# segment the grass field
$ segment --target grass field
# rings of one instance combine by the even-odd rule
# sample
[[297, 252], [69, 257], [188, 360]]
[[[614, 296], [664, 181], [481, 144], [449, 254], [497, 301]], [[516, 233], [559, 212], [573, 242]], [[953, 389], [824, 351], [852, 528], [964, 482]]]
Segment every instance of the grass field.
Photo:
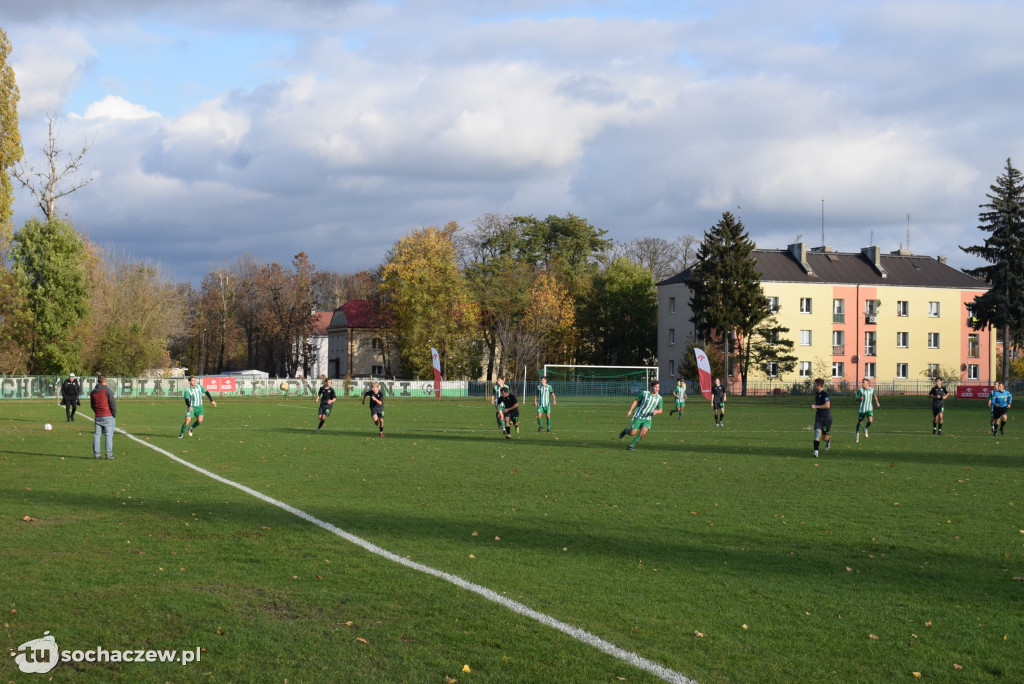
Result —
[[199, 663], [61, 663], [47, 675], [21, 673], [13, 657], [0, 658], [0, 680], [76, 682], [655, 682], [656, 675], [468, 590], [375, 554], [272, 504], [178, 463], [146, 443], [412, 561], [457, 576], [698, 682], [851, 682], [922, 678], [934, 681], [1024, 681], [1024, 436], [1012, 418], [1004, 438], [987, 434], [987, 410], [962, 404], [947, 410], [945, 435], [933, 438], [929, 406], [879, 410], [870, 438], [853, 442], [854, 406], [836, 407], [832, 451], [810, 458], [812, 409], [731, 400], [725, 429], [714, 428], [708, 403], [692, 399], [682, 422], [663, 414], [634, 453], [616, 439], [630, 401], [556, 406], [553, 433], [539, 433], [528, 410], [516, 439], [503, 440], [485, 400], [388, 402], [386, 438], [380, 440], [364, 406], [342, 400], [318, 435], [313, 400], [225, 398], [191, 439], [176, 440], [183, 408], [179, 401], [121, 400], [117, 425], [144, 443], [117, 434], [114, 461], [91, 459], [92, 423], [82, 416], [70, 425], [55, 402], [0, 402], [0, 627], [9, 652], [49, 631], [61, 650], [201, 649]]

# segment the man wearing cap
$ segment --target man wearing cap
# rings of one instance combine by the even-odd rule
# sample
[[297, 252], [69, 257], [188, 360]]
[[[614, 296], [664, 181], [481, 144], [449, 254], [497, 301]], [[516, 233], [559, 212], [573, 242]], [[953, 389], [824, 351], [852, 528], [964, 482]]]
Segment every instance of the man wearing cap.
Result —
[[61, 400], [59, 403], [65, 407], [66, 413], [66, 422], [73, 422], [75, 414], [80, 403], [81, 386], [74, 373], [70, 373], [68, 377], [61, 385]]

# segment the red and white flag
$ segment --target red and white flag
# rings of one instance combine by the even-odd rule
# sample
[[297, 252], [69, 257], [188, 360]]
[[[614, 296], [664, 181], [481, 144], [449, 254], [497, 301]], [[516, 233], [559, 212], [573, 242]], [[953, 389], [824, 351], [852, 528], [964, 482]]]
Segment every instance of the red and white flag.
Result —
[[439, 353], [435, 348], [431, 347], [431, 351], [434, 374], [434, 389], [436, 398], [440, 401], [441, 395], [441, 371]]
[[710, 401], [712, 398], [712, 381], [709, 361], [703, 350], [694, 348], [699, 377], [701, 391], [705, 398]]

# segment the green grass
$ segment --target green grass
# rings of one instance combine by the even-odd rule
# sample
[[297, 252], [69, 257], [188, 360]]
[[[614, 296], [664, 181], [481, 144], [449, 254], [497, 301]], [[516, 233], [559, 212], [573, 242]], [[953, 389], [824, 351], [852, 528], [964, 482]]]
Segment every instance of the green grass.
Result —
[[[929, 406], [880, 410], [869, 438], [853, 443], [854, 408], [835, 409], [834, 448], [810, 459], [812, 409], [731, 399], [726, 429], [715, 429], [707, 403], [692, 399], [682, 422], [663, 414], [634, 453], [616, 439], [630, 401], [556, 406], [553, 433], [539, 433], [527, 410], [517, 439], [503, 440], [485, 401], [392, 400], [387, 407], [387, 436], [382, 441], [358, 401], [341, 400], [321, 434], [315, 434], [315, 403], [292, 398], [219, 401], [194, 439], [176, 440], [183, 410], [176, 401], [121, 401], [117, 426], [202, 468], [275, 498], [411, 560], [460, 576], [702, 682], [873, 681], [921, 677], [935, 681], [1024, 681], [1024, 531], [1021, 461], [1024, 438], [1012, 421], [1004, 438], [987, 434], [987, 411], [964, 403], [948, 410], [944, 436], [931, 436]], [[318, 527], [118, 435], [114, 461], [91, 459], [91, 421], [66, 422], [55, 402], [5, 401], [0, 415], [0, 627], [9, 650], [50, 630], [61, 649], [204, 649], [200, 664], [61, 664], [49, 674], [56, 681], [383, 681], [428, 682], [654, 682], [653, 676], [463, 589], [380, 558]], [[1, 681], [41, 681], [0, 658]]]

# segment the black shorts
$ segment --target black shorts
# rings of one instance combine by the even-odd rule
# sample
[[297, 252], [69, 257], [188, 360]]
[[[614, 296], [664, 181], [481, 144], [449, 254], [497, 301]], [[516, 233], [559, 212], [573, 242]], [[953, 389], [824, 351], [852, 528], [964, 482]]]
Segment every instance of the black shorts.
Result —
[[717, 411], [721, 409], [724, 409], [724, 402], [714, 402], [713, 404], [713, 408], [716, 412]]
[[933, 417], [937, 417], [939, 415], [944, 413], [944, 404], [939, 404], [937, 405], [933, 404], [932, 409], [933, 413]]
[[823, 435], [829, 435], [833, 420], [831, 416], [827, 418], [821, 419], [815, 418], [814, 431], [816, 432], [820, 430]]
[[519, 409], [515, 409], [504, 414], [504, 417], [510, 420], [518, 421], [519, 415]]
[[1008, 407], [997, 407], [993, 406], [992, 409], [992, 419], [995, 420], [1000, 418], [1004, 416], [1008, 413]]
[[326, 417], [330, 415], [332, 408], [332, 404], [320, 404], [318, 410], [318, 415], [323, 415]]
[[379, 416], [380, 418], [384, 418], [384, 408], [382, 405], [372, 406], [370, 410], [371, 417], [375, 415]]

